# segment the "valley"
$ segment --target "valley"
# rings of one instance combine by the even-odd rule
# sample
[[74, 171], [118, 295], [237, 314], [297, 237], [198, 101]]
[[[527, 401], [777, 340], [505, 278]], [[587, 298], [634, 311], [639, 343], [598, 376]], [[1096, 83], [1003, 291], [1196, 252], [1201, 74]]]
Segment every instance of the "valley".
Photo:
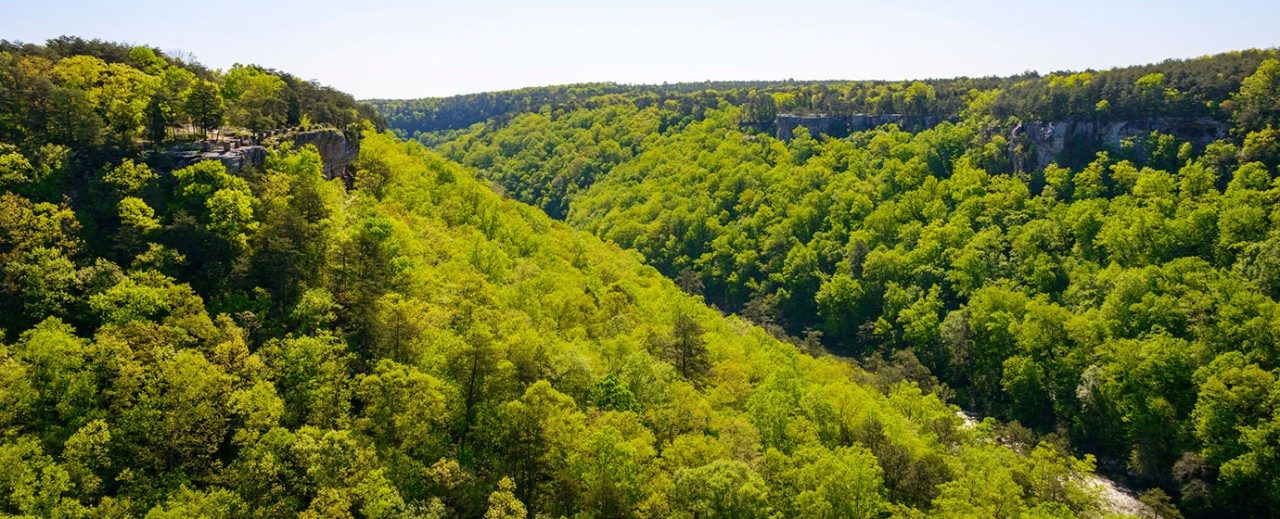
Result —
[[729, 81], [654, 85], [586, 83], [435, 98], [367, 101], [280, 70], [243, 63], [218, 70], [155, 47], [65, 36], [37, 44], [0, 40], [0, 515], [23, 517], [582, 518], [1259, 517], [1280, 506], [1280, 54], [1256, 49], [1102, 70], [908, 81]]

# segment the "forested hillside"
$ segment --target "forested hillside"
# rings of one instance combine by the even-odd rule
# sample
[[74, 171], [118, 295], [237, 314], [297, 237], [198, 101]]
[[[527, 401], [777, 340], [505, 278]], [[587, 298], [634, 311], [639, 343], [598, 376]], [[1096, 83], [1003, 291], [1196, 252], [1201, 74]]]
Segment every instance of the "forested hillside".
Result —
[[[1108, 513], [1089, 480], [1094, 458], [1072, 456], [1064, 437], [1034, 438], [1026, 429], [989, 420], [970, 428], [944, 400], [951, 392], [909, 354], [895, 354], [868, 367], [822, 353], [814, 341], [785, 342], [743, 319], [724, 315], [682, 291], [639, 256], [495, 193], [468, 169], [414, 143], [381, 132], [349, 97], [256, 65], [215, 72], [151, 49], [67, 38], [40, 45], [3, 44], [0, 54], [0, 514], [29, 517], [726, 517], [1071, 517]], [[349, 179], [326, 179], [318, 151], [285, 144], [270, 148], [262, 165], [230, 171], [218, 160], [167, 169], [156, 153], [189, 140], [296, 124], [363, 128], [360, 152]], [[688, 128], [711, 126], [734, 115], [727, 108]]]
[[[1280, 180], [1280, 64], [1275, 50], [1249, 51], [1103, 71], [893, 83], [762, 84], [678, 94], [662, 88], [538, 105], [458, 131], [419, 135], [506, 192], [599, 237], [635, 251], [686, 290], [771, 330], [779, 337], [796, 336], [877, 367], [890, 357], [916, 359], [953, 391], [956, 404], [1069, 441], [1074, 453], [1095, 453], [1113, 472], [1172, 500], [1188, 516], [1263, 516], [1280, 505], [1280, 361], [1275, 350], [1280, 337]], [[776, 139], [768, 126], [779, 113], [933, 115], [945, 122], [913, 133], [891, 125], [835, 139], [800, 131], [789, 142]], [[1222, 129], [1211, 137], [1178, 133], [1188, 123]], [[1053, 146], [1052, 162], [1041, 168], [1035, 159]], [[395, 128], [404, 112], [387, 113]], [[435, 106], [451, 106], [457, 99], [433, 100]]]

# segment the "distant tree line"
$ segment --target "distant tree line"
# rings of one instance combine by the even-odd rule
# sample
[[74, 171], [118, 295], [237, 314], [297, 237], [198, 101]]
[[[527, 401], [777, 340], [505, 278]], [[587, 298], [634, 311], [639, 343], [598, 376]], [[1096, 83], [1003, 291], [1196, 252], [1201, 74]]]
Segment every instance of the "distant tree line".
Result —
[[742, 108], [742, 123], [762, 129], [769, 128], [777, 114], [886, 114], [959, 116], [981, 96], [981, 108], [1002, 120], [1014, 117], [1024, 121], [1084, 120], [1109, 121], [1151, 117], [1207, 117], [1224, 121], [1232, 112], [1228, 97], [1266, 58], [1277, 56], [1274, 50], [1250, 50], [1101, 71], [1057, 72], [1043, 75], [1032, 72], [1014, 76], [897, 81], [732, 81], [651, 85], [628, 85], [605, 83], [542, 87], [435, 98], [369, 101], [386, 119], [389, 127], [405, 138], [425, 135], [425, 142], [433, 142], [431, 133], [464, 129], [476, 123], [506, 121], [522, 113], [548, 111], [554, 113], [598, 106], [602, 103], [628, 103], [638, 107], [663, 106], [673, 102], [684, 108], [684, 115], [700, 114], [725, 102]]

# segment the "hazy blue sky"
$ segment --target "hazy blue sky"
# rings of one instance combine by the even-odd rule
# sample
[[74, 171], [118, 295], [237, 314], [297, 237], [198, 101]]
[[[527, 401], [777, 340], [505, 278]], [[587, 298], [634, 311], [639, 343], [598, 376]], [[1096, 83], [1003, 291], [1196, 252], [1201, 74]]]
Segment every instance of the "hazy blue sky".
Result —
[[1280, 6], [1277, 1], [1160, 1], [890, 2], [785, 0], [588, 2], [580, 1], [268, 1], [64, 1], [0, 0], [0, 38], [37, 42], [63, 34], [139, 43], [194, 53], [207, 67], [226, 68], [236, 62], [250, 62], [280, 69], [339, 88], [360, 97], [423, 97], [540, 85], [590, 81], [650, 83], [723, 79], [899, 79], [1111, 67], [1239, 49], [1280, 45]]

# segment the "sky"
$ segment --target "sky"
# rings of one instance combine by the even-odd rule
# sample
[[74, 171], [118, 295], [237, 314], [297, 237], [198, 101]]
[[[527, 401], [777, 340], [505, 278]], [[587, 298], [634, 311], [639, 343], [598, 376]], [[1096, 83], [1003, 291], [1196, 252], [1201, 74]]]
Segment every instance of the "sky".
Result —
[[0, 39], [40, 42], [63, 34], [120, 41], [191, 53], [207, 67], [225, 69], [236, 63], [254, 63], [327, 84], [361, 98], [417, 98], [577, 82], [653, 83], [716, 80], [914, 79], [1108, 68], [1250, 48], [1280, 46], [1280, 4], [1277, 0], [1159, 1], [941, 1], [935, 2], [775, 0], [594, 2], [558, 0], [449, 1], [309, 0], [108, 1], [0, 0]]

